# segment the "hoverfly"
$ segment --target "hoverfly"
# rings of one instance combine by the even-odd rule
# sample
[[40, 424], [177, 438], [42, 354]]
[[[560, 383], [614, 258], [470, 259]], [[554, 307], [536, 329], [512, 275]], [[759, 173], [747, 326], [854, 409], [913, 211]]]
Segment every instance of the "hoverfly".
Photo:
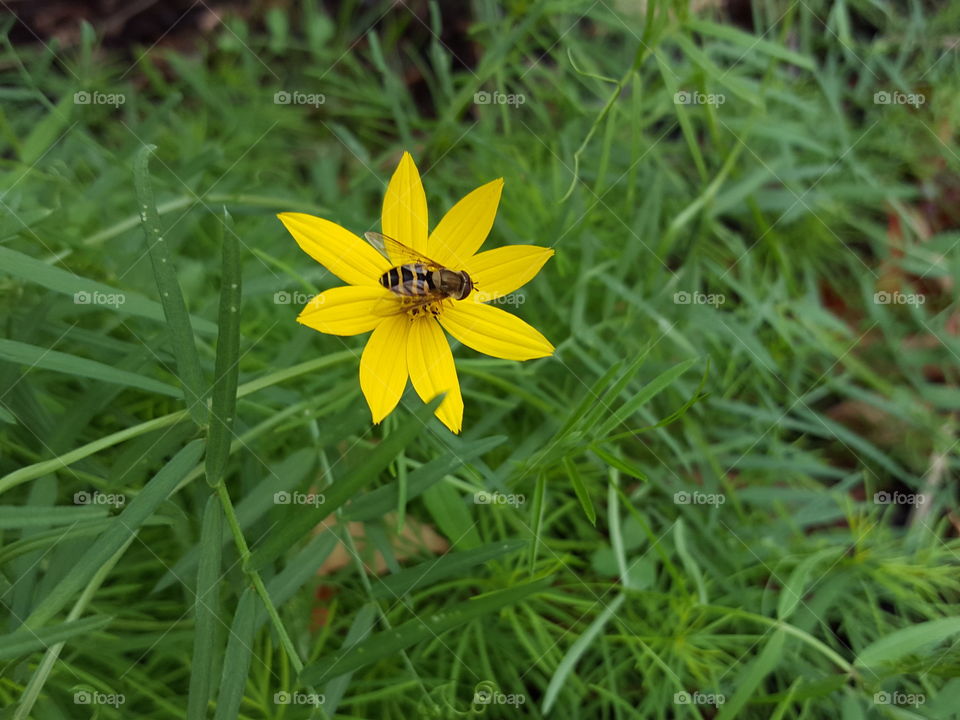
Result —
[[383, 274], [378, 281], [383, 287], [400, 296], [411, 300], [410, 309], [417, 309], [448, 298], [463, 300], [468, 297], [474, 288], [474, 284], [466, 271], [453, 271], [430, 259], [392, 238], [377, 232], [365, 232], [365, 237], [368, 242], [392, 263], [399, 263]]

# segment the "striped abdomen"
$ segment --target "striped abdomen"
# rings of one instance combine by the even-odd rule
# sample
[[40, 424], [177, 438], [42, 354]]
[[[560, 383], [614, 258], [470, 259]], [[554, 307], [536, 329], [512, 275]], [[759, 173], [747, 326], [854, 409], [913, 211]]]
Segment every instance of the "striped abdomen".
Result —
[[464, 271], [454, 271], [444, 268], [433, 268], [421, 263], [411, 263], [394, 267], [382, 275], [379, 281], [381, 285], [399, 295], [409, 297], [418, 297], [435, 296], [439, 298], [451, 297], [458, 300], [466, 298], [473, 289], [473, 284], [468, 274]]
[[413, 297], [427, 295], [433, 293], [437, 290], [435, 283], [434, 271], [422, 264], [416, 263], [397, 266], [384, 273], [380, 279], [380, 285], [400, 295]]

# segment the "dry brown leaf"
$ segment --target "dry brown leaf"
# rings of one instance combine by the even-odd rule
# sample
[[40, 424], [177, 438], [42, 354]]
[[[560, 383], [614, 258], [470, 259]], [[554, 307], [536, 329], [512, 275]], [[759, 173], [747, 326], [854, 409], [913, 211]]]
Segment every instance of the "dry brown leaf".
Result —
[[[423, 554], [438, 555], [449, 551], [449, 542], [435, 531], [432, 526], [421, 522], [410, 516], [406, 516], [402, 532], [398, 535], [391, 531], [390, 538], [394, 553], [398, 561]], [[348, 530], [356, 545], [367, 571], [382, 574], [388, 569], [382, 554], [367, 543], [364, 523], [355, 521], [348, 524]], [[318, 575], [325, 576], [340, 570], [351, 562], [350, 554], [342, 542], [339, 542], [318, 570]], [[337, 526], [337, 517], [330, 516], [318, 525], [316, 532], [322, 532]], [[396, 528], [396, 512], [383, 516], [388, 529]]]

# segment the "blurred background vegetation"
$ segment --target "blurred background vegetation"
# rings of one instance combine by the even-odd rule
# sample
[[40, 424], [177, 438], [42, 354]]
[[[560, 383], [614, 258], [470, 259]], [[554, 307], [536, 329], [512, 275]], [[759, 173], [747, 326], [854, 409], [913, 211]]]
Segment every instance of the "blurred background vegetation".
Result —
[[[0, 29], [0, 697], [3, 717], [442, 718], [463, 716], [581, 718], [954, 718], [960, 701], [957, 411], [960, 407], [960, 158], [957, 151], [960, 3], [882, 0], [713, 2], [519, 0], [515, 2], [6, 2]], [[499, 176], [506, 186], [489, 246], [526, 242], [554, 247], [558, 255], [516, 298], [516, 312], [557, 345], [556, 357], [520, 364], [454, 349], [466, 404], [463, 436], [450, 435], [409, 390], [395, 415], [374, 428], [358, 388], [357, 361], [364, 339], [321, 336], [294, 322], [308, 296], [340, 283], [301, 252], [274, 216], [283, 210], [317, 213], [359, 233], [377, 227], [384, 186], [403, 150], [411, 151], [423, 174], [433, 222], [468, 190]], [[217, 354], [240, 375], [231, 435], [184, 409], [183, 386], [214, 387]], [[158, 221], [175, 274], [155, 273], [144, 232]], [[237, 346], [219, 302], [236, 277], [243, 278]], [[191, 315], [164, 313], [161, 303], [180, 292]], [[288, 502], [294, 492], [326, 495], [320, 508]], [[210, 459], [226, 436], [229, 460], [210, 476]], [[478, 491], [512, 501], [484, 504]]]

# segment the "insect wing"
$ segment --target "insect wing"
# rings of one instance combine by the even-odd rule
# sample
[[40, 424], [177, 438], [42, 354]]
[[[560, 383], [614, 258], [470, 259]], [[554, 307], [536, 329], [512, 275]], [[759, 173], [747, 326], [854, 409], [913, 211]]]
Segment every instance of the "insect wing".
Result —
[[383, 234], [371, 231], [364, 234], [367, 241], [394, 265], [413, 264], [421, 264], [433, 269], [441, 268], [439, 264], [396, 240]]

